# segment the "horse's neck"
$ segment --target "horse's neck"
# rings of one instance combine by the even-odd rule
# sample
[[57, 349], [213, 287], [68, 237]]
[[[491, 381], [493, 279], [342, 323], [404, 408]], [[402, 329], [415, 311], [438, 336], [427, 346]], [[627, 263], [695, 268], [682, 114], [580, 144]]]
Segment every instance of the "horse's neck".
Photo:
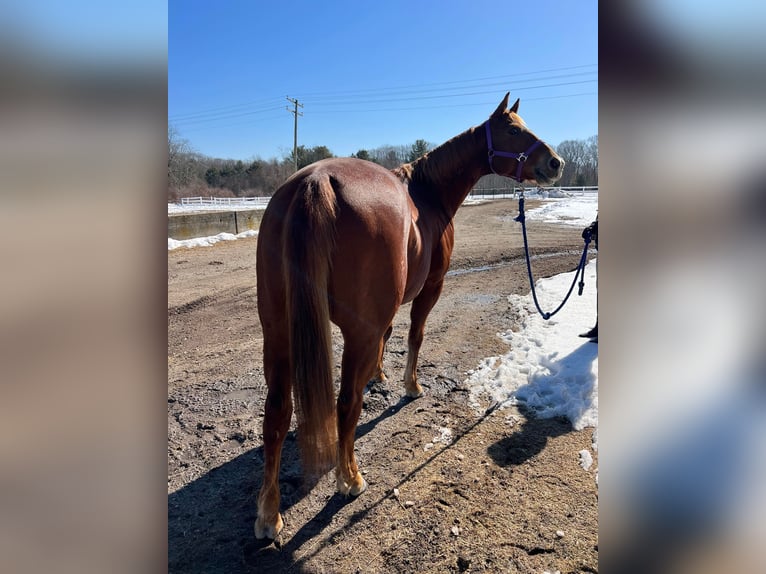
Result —
[[438, 202], [451, 219], [479, 178], [487, 172], [486, 144], [482, 131], [471, 128], [431, 151], [411, 164], [407, 164], [398, 169], [405, 171], [413, 185], [417, 186], [418, 190], [427, 194], [429, 202]]

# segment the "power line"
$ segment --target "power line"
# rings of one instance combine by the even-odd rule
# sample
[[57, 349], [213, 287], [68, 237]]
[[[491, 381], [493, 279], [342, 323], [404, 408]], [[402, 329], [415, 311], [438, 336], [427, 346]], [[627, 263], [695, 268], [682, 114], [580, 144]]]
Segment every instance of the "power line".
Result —
[[217, 106], [183, 114], [178, 114], [169, 116], [169, 119], [176, 121], [214, 114], [222, 113], [233, 108], [239, 108], [256, 104], [263, 104], [280, 101], [278, 97], [274, 97], [257, 100], [252, 100], [247, 102], [222, 106]]
[[[556, 68], [478, 78], [425, 83], [391, 87], [368, 88], [359, 90], [314, 92], [304, 94], [304, 102], [306, 97], [317, 98], [336, 97], [347, 98], [382, 92], [392, 95], [397, 92], [408, 90], [416, 90], [412, 93], [426, 93], [450, 90], [469, 89], [489, 86], [469, 85], [489, 80], [509, 79], [514, 82], [525, 76], [540, 75], [555, 72], [575, 70], [597, 66], [597, 64], [581, 65]], [[169, 116], [169, 120], [174, 123], [178, 123], [198, 119], [217, 119], [235, 117], [240, 113], [246, 114], [251, 112], [239, 112], [235, 109], [259, 104], [263, 105], [278, 101], [279, 98], [274, 97], [257, 100], [253, 100], [241, 103], [208, 108], [184, 114], [177, 114]], [[525, 82], [547, 80], [561, 78], [567, 76], [550, 76], [521, 80]], [[590, 72], [580, 72], [579, 75], [598, 72], [594, 70]], [[430, 89], [437, 86], [455, 86], [451, 88], [446, 87]], [[491, 84], [492, 85], [504, 85], [508, 82]], [[266, 111], [263, 108], [255, 111]]]
[[[468, 107], [482, 107], [496, 105], [496, 100], [466, 103], [454, 103], [432, 104], [418, 106], [396, 107], [366, 107], [354, 109], [328, 109], [312, 111], [312, 115], [352, 114], [357, 113], [378, 113], [408, 111], [414, 111]], [[214, 129], [222, 129], [230, 127], [243, 127], [278, 119], [283, 116], [273, 114], [268, 116], [249, 119], [245, 121], [211, 125], [202, 125], [189, 127], [185, 126], [179, 126], [184, 133], [204, 131]], [[598, 92], [580, 92], [551, 96], [528, 97], [524, 98], [525, 102], [598, 95]], [[283, 109], [279, 107], [274, 109]]]
[[217, 121], [258, 114], [281, 109], [281, 106], [276, 106], [274, 107], [264, 108], [255, 110], [245, 111], [237, 113], [220, 114], [216, 116], [211, 116], [206, 118], [173, 120], [170, 122], [178, 125], [189, 124], [196, 124]]
[[264, 122], [270, 120], [285, 118], [280, 114], [278, 115], [272, 115], [242, 122], [238, 122], [223, 124], [198, 126], [189, 128], [185, 127], [183, 129], [183, 133], [203, 131], [213, 129], [221, 129], [229, 127], [241, 127], [248, 126]]
[[[452, 108], [465, 107], [477, 107], [495, 105], [498, 103], [494, 101], [487, 101], [467, 103], [441, 104], [420, 106], [385, 108], [336, 109], [334, 110], [319, 110], [312, 112], [312, 115], [323, 114], [369, 113], [374, 113], [394, 111], [411, 111]], [[551, 96], [532, 97], [524, 98], [524, 102], [585, 96], [598, 95], [598, 92], [580, 92], [578, 93], [566, 94]]]
[[[592, 75], [597, 73], [592, 71], [558, 75], [517, 81], [510, 83], [506, 81], [486, 83], [471, 85], [463, 85], [439, 88], [419, 89], [409, 89], [383, 94], [381, 95], [385, 97], [394, 97], [421, 94], [440, 93], [445, 92], [501, 86], [510, 88], [511, 90], [524, 89], [523, 83], [546, 81]], [[313, 96], [307, 93], [304, 97], [313, 101], [315, 97], [318, 99], [324, 99], [330, 97], [346, 97], [351, 98], [366, 97], [363, 95], [356, 95], [352, 92], [347, 95], [337, 96]], [[597, 77], [589, 81], [596, 81]]]
[[[313, 105], [353, 104], [374, 103], [384, 103], [419, 100], [427, 100], [449, 98], [454, 98], [477, 95], [484, 95], [494, 93], [494, 90], [485, 90], [481, 91], [467, 92], [452, 94], [444, 94], [402, 97], [392, 98], [377, 98], [362, 100], [343, 100], [324, 103], [318, 102]], [[513, 91], [518, 91], [583, 84], [597, 82], [597, 79], [547, 84], [533, 86], [515, 87]]]
[[[336, 91], [305, 93], [303, 97], [311, 97], [323, 95], [351, 95], [357, 93], [392, 91], [433, 86], [437, 86], [468, 83], [506, 78], [518, 79], [520, 77], [547, 73], [552, 72], [566, 71], [596, 66], [599, 64], [581, 65], [519, 73], [507, 74], [478, 78], [416, 84], [402, 86], [371, 88], [356, 90], [350, 92]], [[593, 73], [598, 70], [594, 70], [590, 72], [583, 73]]]

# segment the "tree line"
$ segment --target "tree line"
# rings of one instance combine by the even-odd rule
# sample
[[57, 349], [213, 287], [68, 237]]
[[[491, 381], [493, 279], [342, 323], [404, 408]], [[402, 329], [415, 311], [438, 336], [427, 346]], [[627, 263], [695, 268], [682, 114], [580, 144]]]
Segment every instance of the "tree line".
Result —
[[556, 151], [566, 162], [561, 180], [556, 184], [562, 187], [577, 186], [598, 186], [598, 136], [594, 135], [585, 140], [567, 140], [562, 142], [556, 147]]
[[[256, 158], [245, 161], [240, 160], [213, 158], [197, 153], [186, 140], [181, 138], [171, 126], [168, 131], [168, 201], [176, 201], [182, 197], [204, 196], [235, 197], [270, 196], [293, 172], [295, 163], [292, 151], [281, 159], [274, 158], [267, 160]], [[598, 184], [598, 137], [594, 136], [586, 140], [566, 140], [555, 149], [565, 159], [566, 164], [562, 178], [557, 185], [566, 186], [589, 186]], [[413, 161], [435, 147], [432, 143], [419, 139], [411, 145], [387, 145], [372, 149], [361, 149], [350, 156], [371, 161], [390, 169], [407, 162]], [[325, 146], [297, 146], [297, 164], [299, 169], [316, 161], [336, 156]]]

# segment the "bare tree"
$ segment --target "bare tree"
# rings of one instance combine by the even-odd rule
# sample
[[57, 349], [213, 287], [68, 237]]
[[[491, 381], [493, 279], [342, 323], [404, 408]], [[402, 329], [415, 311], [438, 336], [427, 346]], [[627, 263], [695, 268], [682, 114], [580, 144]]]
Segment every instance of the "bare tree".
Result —
[[195, 155], [188, 141], [179, 137], [177, 130], [172, 126], [168, 126], [168, 186], [169, 190], [176, 190], [190, 183], [195, 175]]
[[386, 145], [370, 150], [369, 153], [370, 159], [375, 162], [389, 169], [395, 168], [402, 164], [407, 162], [411, 151], [411, 146], [396, 146]]
[[598, 136], [593, 136], [587, 140], [566, 140], [557, 146], [556, 151], [566, 162], [562, 177], [558, 185], [563, 186], [589, 186], [598, 184]]

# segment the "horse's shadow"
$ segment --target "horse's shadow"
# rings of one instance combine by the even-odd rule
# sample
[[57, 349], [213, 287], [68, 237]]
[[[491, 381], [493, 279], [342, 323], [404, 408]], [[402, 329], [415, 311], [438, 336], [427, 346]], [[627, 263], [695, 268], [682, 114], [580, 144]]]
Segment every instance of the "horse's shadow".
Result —
[[[294, 551], [323, 530], [342, 506], [353, 500], [336, 494], [326, 504], [320, 512], [293, 535], [284, 547], [270, 541], [255, 541], [253, 527], [256, 516], [256, 501], [263, 474], [263, 447], [259, 446], [210, 471], [168, 496], [168, 572], [195, 573], [277, 572], [291, 568], [291, 572], [302, 572], [302, 566], [294, 563]], [[281, 511], [287, 510], [305, 497], [313, 485], [304, 483], [300, 468], [298, 448], [294, 433], [290, 433], [284, 442], [280, 483], [282, 492]], [[398, 413], [411, 399], [403, 398], [396, 404], [388, 408], [375, 418], [357, 427], [356, 438], [363, 436], [383, 420]]]
[[[551, 439], [568, 433], [574, 430], [569, 420], [563, 416], [548, 418], [538, 417], [538, 411], [520, 401], [517, 408], [526, 419], [518, 431], [490, 445], [486, 451], [499, 466], [518, 466], [540, 453]], [[584, 368], [594, 361], [598, 353], [597, 345], [587, 342], [551, 365], [553, 371], [561, 371], [576, 365], [580, 374], [579, 389], [582, 395], [590, 396], [596, 380], [589, 370]], [[573, 412], [569, 415], [576, 418], [592, 406], [586, 401], [578, 405], [579, 412]], [[524, 386], [516, 392], [523, 395]]]

